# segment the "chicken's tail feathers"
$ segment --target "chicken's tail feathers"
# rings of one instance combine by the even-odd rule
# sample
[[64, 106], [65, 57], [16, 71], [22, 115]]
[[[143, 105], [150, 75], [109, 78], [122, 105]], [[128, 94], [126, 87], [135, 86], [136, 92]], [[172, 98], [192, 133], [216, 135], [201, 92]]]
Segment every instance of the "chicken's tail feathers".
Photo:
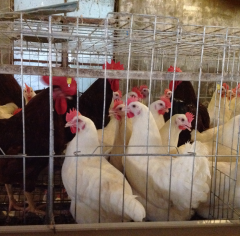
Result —
[[134, 195], [125, 193], [124, 195], [120, 192], [114, 192], [116, 193], [112, 193], [110, 198], [109, 199], [108, 204], [102, 204], [102, 207], [108, 212], [112, 212], [116, 215], [122, 216], [120, 215], [124, 214], [123, 215], [124, 220], [132, 220], [138, 222], [142, 221], [145, 218], [146, 214], [145, 209], [142, 204], [138, 201]]
[[[141, 222], [146, 217], [146, 213], [145, 209], [141, 203], [136, 199], [136, 196], [127, 194], [125, 194], [124, 197], [124, 214], [125, 218], [127, 218], [131, 219], [136, 222]], [[122, 203], [119, 207], [119, 210], [123, 211], [122, 210]], [[120, 202], [122, 202], [121, 200]]]

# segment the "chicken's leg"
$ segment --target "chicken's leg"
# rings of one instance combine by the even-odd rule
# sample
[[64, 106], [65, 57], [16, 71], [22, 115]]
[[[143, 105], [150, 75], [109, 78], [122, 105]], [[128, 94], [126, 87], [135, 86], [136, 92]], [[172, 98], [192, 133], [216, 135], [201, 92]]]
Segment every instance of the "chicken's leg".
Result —
[[10, 212], [13, 209], [22, 211], [24, 210], [23, 206], [22, 206], [16, 202], [16, 201], [13, 196], [12, 187], [13, 186], [9, 184], [5, 184], [5, 187], [8, 195], [9, 201], [9, 207], [8, 211]]
[[38, 209], [38, 206], [37, 208], [33, 200], [32, 194], [30, 192], [26, 192], [24, 193], [26, 198], [27, 198], [28, 204], [28, 208], [27, 206], [26, 211], [37, 214], [45, 215], [45, 212]]

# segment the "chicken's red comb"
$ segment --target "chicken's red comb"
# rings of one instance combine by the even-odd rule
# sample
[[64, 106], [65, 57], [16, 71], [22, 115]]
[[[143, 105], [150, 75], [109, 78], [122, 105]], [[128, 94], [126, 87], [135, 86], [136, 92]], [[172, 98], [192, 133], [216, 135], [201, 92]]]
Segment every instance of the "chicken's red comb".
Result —
[[28, 94], [29, 92], [30, 94], [30, 88], [25, 82], [25, 86]]
[[[174, 90], [176, 90], [177, 86], [183, 82], [181, 81], [175, 81], [174, 86]], [[173, 82], [173, 81], [171, 81], [169, 85], [170, 92], [171, 90], [172, 92]]]
[[223, 88], [224, 86], [225, 90], [229, 90], [229, 88], [228, 84], [224, 83], [223, 84]]
[[133, 87], [132, 90], [132, 92], [135, 92], [137, 94], [138, 98], [143, 98], [143, 96], [140, 91], [137, 87]]
[[169, 91], [172, 91], [169, 89], [165, 89], [164, 92], [165, 96]]
[[[124, 65], [122, 64], [121, 66], [120, 62], [115, 63], [114, 60], [111, 60], [111, 61], [110, 65], [107, 61], [106, 64], [106, 69], [111, 70], [124, 70]], [[105, 69], [105, 64], [103, 64], [102, 68]]]
[[115, 109], [118, 105], [123, 104], [123, 101], [121, 100], [114, 100], [114, 105], [112, 109]]
[[166, 109], [171, 108], [171, 103], [169, 99], [163, 96], [159, 98], [161, 99], [159, 100], [162, 100], [165, 104], [165, 108], [168, 108]]
[[79, 111], [78, 110], [78, 114], [77, 111], [74, 107], [72, 110], [70, 108], [70, 112], [66, 114], [66, 121], [68, 122], [72, 120], [75, 116], [76, 116], [78, 115], [76, 114], [81, 115]]
[[191, 123], [194, 118], [194, 115], [192, 113], [188, 112], [185, 114], [187, 118], [189, 123]]
[[145, 88], [149, 89], [148, 88], [148, 86], [146, 85], [141, 85], [139, 88], [140, 92], [141, 91]]
[[[77, 84], [74, 78], [70, 78], [57, 76], [53, 76], [52, 79], [52, 84], [60, 87], [64, 94], [68, 95], [69, 96], [75, 95], [77, 91]], [[42, 80], [45, 84], [49, 85], [49, 76], [42, 76]]]
[[[171, 66], [168, 68], [168, 72], [174, 72], [174, 68], [175, 67]], [[182, 72], [180, 68], [176, 67], [175, 71], [178, 72]]]
[[120, 98], [122, 98], [122, 93], [119, 89], [117, 92], [118, 92]]
[[138, 101], [138, 99], [136, 98], [130, 97], [129, 99], [128, 97], [127, 104], [128, 106], [130, 103]]

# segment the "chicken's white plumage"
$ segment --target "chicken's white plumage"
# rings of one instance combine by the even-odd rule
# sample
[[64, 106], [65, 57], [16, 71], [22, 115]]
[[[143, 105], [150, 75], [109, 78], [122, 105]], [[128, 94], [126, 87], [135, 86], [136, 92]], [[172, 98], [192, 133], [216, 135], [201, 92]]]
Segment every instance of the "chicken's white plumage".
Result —
[[[234, 214], [233, 206], [236, 210], [240, 208], [240, 165], [235, 163], [223, 162], [219, 162], [212, 167], [212, 162], [209, 162], [209, 167], [212, 177], [212, 188], [211, 194], [209, 191], [207, 202], [201, 203], [197, 209], [197, 213], [201, 216], [205, 218], [211, 217], [212, 219], [227, 218], [232, 218], [239, 219], [239, 217]], [[210, 184], [210, 178], [208, 184]], [[234, 203], [234, 205], [231, 204]]]
[[14, 111], [19, 107], [15, 106], [17, 105], [13, 103], [7, 103], [7, 104], [0, 106], [0, 119], [7, 119], [13, 116]]
[[[108, 162], [105, 158], [97, 156], [94, 157], [94, 154], [100, 154], [99, 144], [97, 131], [93, 122], [89, 119], [83, 116], [78, 116], [77, 121], [78, 119], [80, 130], [71, 142], [67, 145], [66, 155], [62, 169], [62, 179], [67, 192], [71, 199], [71, 205], [70, 210], [75, 219], [79, 223], [97, 223], [100, 215], [100, 222], [122, 222], [122, 210], [123, 198], [124, 200], [124, 215], [123, 220], [130, 221], [128, 220], [141, 221], [145, 216], [145, 209], [132, 193], [132, 189], [126, 180], [123, 180], [123, 175]], [[76, 145], [77, 137], [78, 135], [78, 150], [80, 154], [92, 154], [91, 157], [72, 156], [76, 149]], [[123, 194], [123, 185], [125, 186], [124, 196]], [[99, 200], [99, 192], [102, 199]], [[99, 212], [99, 201], [100, 203], [100, 214]], [[71, 123], [72, 126], [76, 120]]]
[[[167, 156], [159, 156], [160, 153], [164, 154], [165, 149], [161, 147], [161, 137], [158, 131], [157, 126], [151, 113], [148, 113], [148, 108], [139, 102], [134, 101], [129, 103], [128, 108], [128, 116], [132, 117], [133, 130], [127, 150], [127, 154], [135, 154], [135, 156], [126, 156], [126, 175], [135, 193], [141, 196], [141, 202], [148, 202], [146, 211], [147, 215], [147, 219], [156, 221], [159, 220], [168, 220], [168, 207], [170, 207], [169, 212], [169, 220], [185, 220], [190, 219], [191, 207], [197, 207], [200, 202], [206, 201], [209, 188], [205, 181], [209, 176], [209, 170], [206, 168], [207, 164], [207, 159], [205, 156], [201, 157], [185, 156], [174, 158]], [[192, 151], [191, 144], [185, 152]], [[169, 195], [170, 180], [171, 182], [171, 191]], [[156, 154], [156, 156], [148, 155], [146, 154]], [[193, 177], [193, 189], [192, 186], [192, 175]]]
[[[232, 111], [229, 107], [226, 96], [227, 86], [229, 86], [224, 83], [221, 89], [219, 84], [215, 92], [214, 92], [210, 102], [207, 109], [209, 114], [210, 120], [210, 127], [214, 127], [218, 125], [218, 124], [221, 125], [227, 122], [231, 117]], [[219, 101], [220, 103], [220, 108], [219, 105]], [[218, 113], [219, 115], [219, 120], [218, 117]]]

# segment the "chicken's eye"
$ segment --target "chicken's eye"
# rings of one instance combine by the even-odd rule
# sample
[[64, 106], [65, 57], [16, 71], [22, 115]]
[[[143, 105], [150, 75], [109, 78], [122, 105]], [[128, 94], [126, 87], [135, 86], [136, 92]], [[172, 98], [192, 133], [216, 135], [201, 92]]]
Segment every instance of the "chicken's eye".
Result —
[[135, 106], [137, 105], [132, 105], [133, 108], [137, 107]]
[[182, 117], [181, 121], [184, 122], [184, 119]]
[[119, 110], [122, 110], [122, 107], [120, 107]]

